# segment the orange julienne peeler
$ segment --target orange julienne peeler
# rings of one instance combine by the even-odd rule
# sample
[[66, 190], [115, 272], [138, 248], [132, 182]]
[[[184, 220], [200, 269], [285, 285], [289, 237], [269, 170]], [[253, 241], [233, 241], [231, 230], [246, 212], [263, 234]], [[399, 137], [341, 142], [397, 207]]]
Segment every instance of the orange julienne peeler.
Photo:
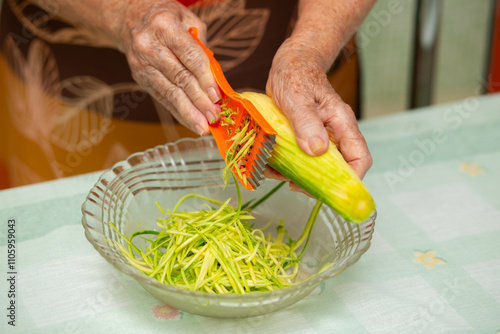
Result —
[[[259, 186], [259, 182], [263, 179], [263, 172], [276, 140], [276, 132], [268, 123], [250, 101], [243, 98], [233, 90], [227, 81], [218, 62], [214, 57], [214, 53], [203, 44], [198, 38], [198, 28], [192, 27], [188, 30], [195, 40], [202, 48], [209, 57], [211, 70], [220, 88], [222, 94], [222, 98], [219, 102], [225, 109], [229, 108], [235, 112], [228, 121], [220, 121], [214, 124], [210, 124], [209, 128], [217, 144], [220, 154], [228, 164], [227, 155], [233, 141], [232, 139], [235, 134], [242, 129], [243, 125], [249, 123], [247, 130], [255, 130], [255, 139], [248, 152], [240, 164], [230, 169], [245, 189], [253, 190]], [[234, 156], [238, 152], [232, 152]], [[238, 146], [235, 150], [242, 148]]]

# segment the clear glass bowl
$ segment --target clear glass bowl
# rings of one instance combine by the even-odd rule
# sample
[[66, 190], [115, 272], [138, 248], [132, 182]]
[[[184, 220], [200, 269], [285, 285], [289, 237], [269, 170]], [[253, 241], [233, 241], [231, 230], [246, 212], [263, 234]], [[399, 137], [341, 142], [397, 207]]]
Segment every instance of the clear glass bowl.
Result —
[[[116, 232], [110, 228], [109, 221], [113, 222], [124, 235], [128, 236], [136, 230], [151, 229], [157, 230], [156, 219], [161, 215], [154, 202], [158, 200], [164, 209], [172, 208], [183, 195], [197, 193], [222, 200], [231, 197], [235, 206], [237, 198], [234, 184], [223, 189], [222, 172], [224, 164], [212, 137], [202, 137], [197, 139], [185, 139], [132, 155], [105, 172], [91, 190], [82, 207], [82, 222], [87, 239], [104, 258], [122, 272], [135, 278], [148, 292], [168, 305], [190, 313], [206, 316], [226, 318], [248, 317], [271, 313], [286, 307], [304, 298], [323, 281], [337, 275], [356, 262], [369, 247], [373, 231], [376, 212], [366, 221], [357, 225], [345, 221], [330, 208], [323, 206], [312, 232], [311, 239], [301, 261], [297, 285], [269, 292], [262, 292], [239, 295], [234, 294], [220, 295], [190, 291], [163, 284], [145, 275], [130, 265], [114, 245], [108, 243], [108, 239], [123, 242]], [[284, 219], [285, 227], [294, 240], [301, 234], [315, 201], [302, 194], [289, 191], [285, 185], [252, 213], [257, 218], [254, 227], [261, 227], [272, 219], [275, 224], [268, 230], [275, 231], [280, 219]], [[242, 203], [253, 198], [260, 198], [278, 183], [273, 180], [265, 180], [255, 192], [242, 190]], [[199, 210], [202, 202], [193, 199], [184, 208]], [[327, 270], [307, 280], [327, 263], [334, 263]]]

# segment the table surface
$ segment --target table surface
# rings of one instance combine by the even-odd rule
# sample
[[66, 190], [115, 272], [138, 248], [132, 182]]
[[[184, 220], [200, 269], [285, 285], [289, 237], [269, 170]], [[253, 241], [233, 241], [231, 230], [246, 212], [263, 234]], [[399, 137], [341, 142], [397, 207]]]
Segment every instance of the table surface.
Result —
[[[500, 94], [483, 97], [471, 97], [463, 101], [361, 122], [360, 126], [369, 144], [375, 163], [364, 180], [377, 204], [378, 216], [371, 248], [357, 263], [338, 276], [323, 283], [310, 295], [296, 304], [277, 313], [250, 319], [230, 320], [211, 319], [172, 309], [152, 297], [133, 280], [117, 271], [98, 254], [84, 237], [80, 207], [100, 173], [95, 173], [1, 191], [0, 202], [2, 271], [9, 277], [7, 237], [9, 218], [15, 221], [16, 261], [15, 266], [16, 298], [8, 297], [9, 281], [1, 278], [0, 306], [2, 310], [1, 332], [40, 333], [305, 333], [500, 333]], [[16, 315], [15, 327], [8, 325], [9, 303], [15, 299]]]

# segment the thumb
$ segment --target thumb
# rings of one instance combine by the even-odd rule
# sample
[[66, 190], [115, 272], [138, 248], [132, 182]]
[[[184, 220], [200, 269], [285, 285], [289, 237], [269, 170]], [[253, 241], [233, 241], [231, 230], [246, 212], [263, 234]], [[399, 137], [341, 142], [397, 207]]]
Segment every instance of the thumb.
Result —
[[323, 154], [328, 149], [329, 141], [329, 135], [323, 123], [318, 114], [318, 105], [315, 101], [314, 92], [306, 92], [304, 91], [292, 97], [288, 95], [276, 95], [270, 94], [274, 102], [277, 106], [288, 118], [295, 134], [298, 146], [307, 154], [314, 156]]

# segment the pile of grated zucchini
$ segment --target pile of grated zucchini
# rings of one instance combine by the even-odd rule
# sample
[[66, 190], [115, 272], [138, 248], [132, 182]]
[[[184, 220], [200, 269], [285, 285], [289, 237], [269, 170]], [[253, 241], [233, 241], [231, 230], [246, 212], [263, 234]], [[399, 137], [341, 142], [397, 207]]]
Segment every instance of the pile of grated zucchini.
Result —
[[[147, 230], [138, 231], [126, 238], [111, 222], [113, 228], [125, 242], [126, 247], [116, 240], [112, 242], [126, 258], [130, 264], [148, 276], [154, 278], [163, 283], [190, 290], [221, 294], [230, 293], [244, 294], [252, 292], [269, 291], [293, 285], [298, 272], [300, 259], [308, 243], [312, 228], [322, 205], [320, 201], [316, 202], [302, 235], [296, 241], [292, 240], [281, 221], [275, 238], [269, 233], [265, 235], [263, 229], [252, 229], [251, 222], [254, 218], [250, 212], [283, 186], [283, 181], [257, 202], [242, 205], [239, 187], [235, 181], [238, 195], [238, 207], [230, 206], [230, 198], [224, 202], [196, 194], [191, 194], [181, 198], [174, 208], [165, 213], [161, 205], [157, 204], [164, 217], [157, 219], [157, 224], [161, 231]], [[179, 206], [190, 198], [199, 198], [206, 202], [198, 211], [189, 212], [179, 211]], [[146, 242], [146, 246], [142, 249], [136, 245], [138, 237]], [[296, 251], [305, 242], [305, 246], [299, 255]]]

